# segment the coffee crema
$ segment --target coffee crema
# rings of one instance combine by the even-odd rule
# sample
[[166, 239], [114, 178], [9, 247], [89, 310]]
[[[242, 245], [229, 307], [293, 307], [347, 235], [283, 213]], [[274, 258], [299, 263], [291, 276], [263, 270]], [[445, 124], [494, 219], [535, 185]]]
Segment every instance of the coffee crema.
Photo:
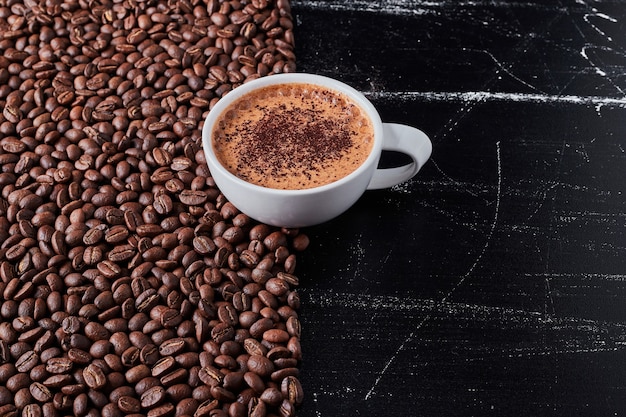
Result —
[[250, 183], [269, 188], [282, 189], [305, 189], [317, 187], [334, 182], [348, 175], [359, 167], [369, 157], [374, 141], [374, 130], [372, 122], [363, 109], [345, 94], [322, 86], [304, 83], [290, 83], [264, 87], [242, 96], [229, 105], [222, 113], [212, 132], [214, 151], [221, 164], [234, 175]]

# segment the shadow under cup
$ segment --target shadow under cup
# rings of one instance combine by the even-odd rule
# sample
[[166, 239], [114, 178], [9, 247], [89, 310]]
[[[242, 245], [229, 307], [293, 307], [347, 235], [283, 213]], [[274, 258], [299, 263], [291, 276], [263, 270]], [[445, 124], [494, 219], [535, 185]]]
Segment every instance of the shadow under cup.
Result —
[[[405, 167], [377, 170], [378, 163], [383, 149], [385, 127], [373, 105], [359, 92], [351, 87], [331, 78], [316, 75], [299, 73], [266, 76], [239, 86], [220, 99], [205, 120], [202, 132], [202, 141], [207, 163], [217, 186], [227, 199], [243, 213], [260, 222], [279, 227], [297, 228], [315, 225], [332, 219], [350, 208], [368, 188], [385, 188], [406, 180], [413, 176], [430, 156], [430, 147], [423, 149], [420, 155], [404, 149], [406, 144], [393, 144], [391, 149], [408, 154], [414, 162]], [[269, 86], [293, 84], [310, 84], [338, 93], [354, 103], [370, 118], [373, 130], [373, 143], [369, 154], [363, 163], [347, 175], [333, 182], [312, 188], [300, 189], [281, 189], [265, 187], [248, 182], [238, 177], [221, 164], [215, 152], [213, 133], [215, 127], [231, 104], [246, 95]], [[389, 174], [402, 180], [393, 179], [394, 184], [386, 184], [387, 180], [381, 182], [382, 187], [370, 184], [376, 173], [378, 177]], [[390, 171], [381, 174], [378, 171]], [[431, 142], [426, 138], [428, 146]]]

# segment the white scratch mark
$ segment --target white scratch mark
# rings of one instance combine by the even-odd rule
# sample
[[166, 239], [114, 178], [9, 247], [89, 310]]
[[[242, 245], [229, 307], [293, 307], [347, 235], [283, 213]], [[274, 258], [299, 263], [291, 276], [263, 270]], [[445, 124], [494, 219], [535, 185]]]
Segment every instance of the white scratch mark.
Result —
[[563, 185], [559, 183], [553, 183], [541, 193], [541, 198], [539, 203], [534, 211], [528, 216], [527, 221], [529, 221], [540, 211], [544, 204], [547, 198], [547, 194], [554, 189], [559, 186]]
[[[501, 197], [502, 175], [502, 169], [500, 145], [500, 140], [496, 144], [497, 168], [497, 181], [496, 200], [494, 218], [488, 235], [481, 251], [467, 272], [463, 275], [459, 281], [441, 300], [438, 304], [440, 305], [446, 302], [471, 274], [479, 263], [486, 251], [492, 239], [498, 221]], [[385, 364], [383, 368], [376, 378], [373, 384], [365, 395], [365, 400], [369, 400], [373, 394], [375, 389], [390, 366], [396, 359], [399, 354], [409, 342], [413, 340], [414, 336], [431, 317], [431, 314], [425, 316], [404, 340]]]
[[357, 238], [355, 244], [352, 248], [352, 252], [355, 257], [355, 266], [353, 269], [353, 278], [352, 276], [353, 281], [357, 279], [362, 274], [363, 270], [362, 271], [363, 262], [366, 256], [364, 246], [362, 242], [363, 236], [361, 232]]
[[566, 273], [544, 273], [542, 274], [525, 274], [526, 277], [541, 276], [549, 278], [558, 278], [565, 279], [569, 280], [573, 278], [578, 278], [584, 281], [598, 281], [621, 282], [626, 282], [626, 274], [611, 274], [589, 273], [574, 274]]
[[[587, 54], [588, 49], [593, 49], [598, 48], [597, 46], [593, 45], [587, 45], [582, 48], [581, 52], [581, 56], [592, 66], [597, 74], [604, 77], [607, 75], [605, 71], [601, 69], [589, 58], [588, 53]], [[603, 49], [607, 49], [605, 48], [600, 48]]]
[[412, 340], [415, 334], [424, 324], [424, 323], [430, 319], [430, 315], [426, 315], [417, 326], [402, 343], [395, 352], [386, 363], [381, 371], [375, 380], [373, 384], [365, 396], [365, 401], [370, 399], [376, 387], [386, 372], [389, 367], [395, 360], [397, 356], [404, 348], [406, 344]]
[[601, 76], [606, 78], [617, 91], [621, 94], [626, 94], [626, 92], [611, 79], [603, 69], [601, 69], [597, 63], [589, 57], [588, 51], [590, 50], [597, 49], [602, 51], [614, 53], [618, 53], [624, 56], [624, 54], [620, 52], [614, 50], [613, 48], [605, 46], [590, 45], [586, 45], [581, 49], [581, 54], [585, 59], [595, 70], [597, 74]]
[[[315, 0], [292, 0], [292, 5], [296, 7], [303, 7], [318, 10], [368, 12], [383, 13], [395, 15], [418, 15], [436, 12], [439, 11], [434, 9], [445, 9], [450, 7], [451, 3], [447, 0], [441, 1], [417, 0], [389, 0], [382, 2], [362, 0], [353, 0], [349, 1], [341, 0], [329, 0], [325, 1]], [[491, 0], [483, 1], [469, 0], [471, 1], [455, 1], [453, 5], [460, 8], [465, 8], [469, 7], [480, 8], [490, 7], [495, 8], [530, 8], [534, 10], [540, 10], [559, 11], [568, 10], [564, 7], [551, 5], [542, 5], [535, 2], [525, 2], [495, 1]]]
[[482, 50], [482, 52], [488, 55], [500, 69], [515, 80], [537, 92], [543, 93], [543, 92], [531, 84], [525, 81], [514, 74], [510, 70], [512, 64], [506, 67], [490, 52], [486, 50]]
[[500, 144], [499, 140], [496, 144], [497, 166], [497, 185], [495, 207], [494, 219], [493, 219], [489, 233], [481, 251], [469, 269], [457, 284], [441, 301], [446, 301], [464, 281], [468, 277], [470, 276], [486, 252], [491, 240], [498, 221], [501, 197], [502, 171]]
[[[544, 316], [547, 321], [549, 317], [554, 314], [554, 302], [553, 293], [551, 288], [550, 277], [546, 276], [544, 280], [545, 284], [545, 288], [546, 296], [544, 300]], [[550, 310], [550, 313], [547, 311]]]
[[595, 106], [599, 105], [609, 107], [626, 108], [626, 97], [616, 98], [612, 97], [565, 95], [534, 94], [479, 91], [459, 92], [438, 92], [398, 91], [394, 92], [362, 92], [371, 99], [410, 100], [439, 101], [482, 102], [488, 101], [495, 102], [501, 101], [540, 104], [559, 104], [574, 105]]
[[382, 261], [382, 264], [385, 265], [388, 261], [391, 255], [392, 251], [392, 249], [390, 249], [385, 257]]
[[613, 23], [617, 23], [616, 19], [603, 13], [597, 12], [596, 13], [590, 14], [584, 14], [583, 18], [590, 26], [600, 34], [603, 36], [605, 36], [608, 41], [612, 41], [614, 40], [589, 20], [590, 17], [598, 17], [609, 21]]
[[311, 9], [322, 10], [348, 12], [363, 12], [392, 15], [406, 15], [413, 16], [429, 14], [433, 14], [432, 6], [439, 6], [438, 2], [413, 1], [409, 0], [393, 0], [382, 2], [375, 2], [363, 0], [339, 1], [318, 1], [313, 0], [309, 1], [293, 1], [293, 6], [307, 7]]
[[479, 194], [473, 191], [468, 188], [468, 184], [463, 184], [451, 177], [441, 169], [434, 158], [431, 158], [431, 164], [450, 182], [458, 187], [458, 189], [464, 190], [472, 196], [478, 198]]

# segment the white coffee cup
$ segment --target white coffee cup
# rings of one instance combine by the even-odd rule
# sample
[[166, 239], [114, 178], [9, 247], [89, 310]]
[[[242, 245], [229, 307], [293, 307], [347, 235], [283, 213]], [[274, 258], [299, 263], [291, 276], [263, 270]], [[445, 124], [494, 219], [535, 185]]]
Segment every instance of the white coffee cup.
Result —
[[[350, 208], [366, 190], [390, 188], [412, 178], [421, 168], [430, 157], [433, 145], [425, 133], [415, 128], [401, 124], [383, 123], [377, 111], [362, 93], [341, 82], [324, 76], [302, 73], [272, 75], [260, 78], [239, 86], [221, 98], [209, 113], [204, 123], [202, 133], [203, 148], [208, 166], [217, 186], [227, 199], [246, 215], [263, 223], [281, 227], [298, 228], [319, 224], [335, 218]], [[371, 152], [362, 165], [348, 175], [334, 182], [313, 188], [290, 190], [269, 188], [249, 183], [233, 174], [220, 164], [214, 150], [212, 135], [214, 126], [225, 109], [236, 100], [254, 90], [272, 85], [295, 83], [313, 84], [337, 91], [347, 96], [363, 109], [373, 123], [374, 131], [374, 141]], [[403, 166], [383, 169], [378, 168], [381, 152], [386, 150], [399, 152], [409, 156], [413, 162]]]

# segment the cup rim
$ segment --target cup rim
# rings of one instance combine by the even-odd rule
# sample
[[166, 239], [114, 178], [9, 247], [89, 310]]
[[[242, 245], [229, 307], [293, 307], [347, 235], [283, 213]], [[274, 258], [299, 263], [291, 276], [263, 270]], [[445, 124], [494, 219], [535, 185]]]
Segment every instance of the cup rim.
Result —
[[[338, 80], [321, 75], [306, 73], [283, 73], [265, 76], [245, 83], [235, 88], [222, 97], [209, 112], [204, 121], [202, 132], [202, 139], [203, 151], [210, 171], [219, 170], [220, 174], [242, 187], [251, 191], [260, 191], [281, 196], [311, 194], [321, 192], [338, 187], [350, 181], [368, 169], [370, 165], [377, 163], [382, 149], [382, 122], [379, 114], [371, 102], [360, 92], [354, 88]], [[266, 187], [248, 182], [236, 176], [222, 165], [215, 154], [212, 142], [212, 133], [210, 127], [213, 123], [233, 101], [250, 92], [263, 87], [284, 83], [312, 84], [326, 87], [346, 95], [356, 102], [367, 114], [373, 124], [374, 132], [374, 142], [371, 152], [362, 164], [349, 174], [333, 182], [316, 187], [301, 189], [281, 189]]]

